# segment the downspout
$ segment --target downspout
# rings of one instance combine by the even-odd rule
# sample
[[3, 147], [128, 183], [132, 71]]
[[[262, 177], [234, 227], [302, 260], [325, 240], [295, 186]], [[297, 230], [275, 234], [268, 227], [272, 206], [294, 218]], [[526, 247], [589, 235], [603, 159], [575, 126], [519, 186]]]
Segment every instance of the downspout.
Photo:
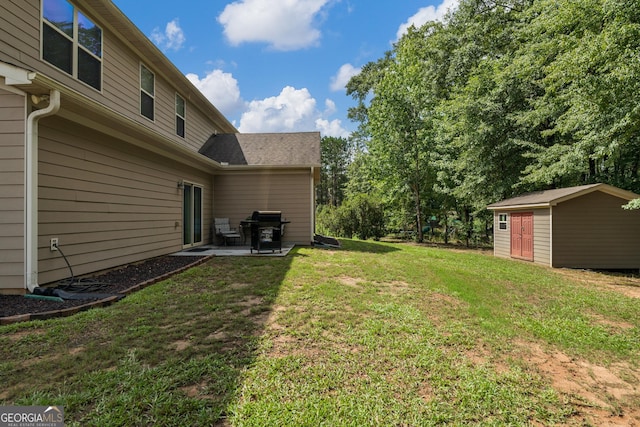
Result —
[[25, 176], [25, 210], [26, 214], [25, 229], [25, 254], [26, 286], [31, 294], [38, 285], [38, 144], [39, 140], [38, 135], [38, 122], [40, 118], [56, 114], [60, 107], [60, 92], [56, 90], [51, 90], [49, 96], [49, 105], [45, 108], [31, 112], [27, 118], [26, 141]]
[[311, 222], [310, 226], [311, 236], [311, 241], [310, 243], [312, 246], [315, 239], [315, 203], [316, 199], [315, 194], [315, 177], [314, 175], [315, 171], [312, 165], [310, 169], [311, 174], [310, 181], [310, 187], [311, 187], [310, 191], [311, 195], [310, 199], [311, 209], [310, 208], [311, 216]]

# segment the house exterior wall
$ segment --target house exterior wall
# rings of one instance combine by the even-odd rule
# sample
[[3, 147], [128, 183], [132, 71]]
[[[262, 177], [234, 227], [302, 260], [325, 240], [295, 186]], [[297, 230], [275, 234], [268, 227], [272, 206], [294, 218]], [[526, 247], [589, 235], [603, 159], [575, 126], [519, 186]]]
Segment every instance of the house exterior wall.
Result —
[[49, 239], [57, 236], [61, 248], [73, 268], [74, 274], [79, 275], [178, 251], [182, 248], [182, 193], [176, 184], [183, 180], [203, 185], [203, 235], [206, 240], [212, 220], [212, 176], [125, 143], [114, 138], [54, 116], [40, 120], [39, 179], [39, 239], [38, 244], [39, 280], [41, 284], [69, 277], [69, 271], [60, 253], [49, 251]]
[[24, 212], [25, 204], [24, 194], [25, 140], [25, 122], [26, 100], [24, 96], [3, 89], [0, 83], [0, 203], [2, 210], [0, 217], [0, 292], [12, 293], [10, 290], [24, 288], [24, 224], [25, 216]]
[[[105, 37], [104, 83], [103, 96], [97, 99], [100, 103], [134, 121], [151, 128], [180, 145], [187, 147], [193, 151], [197, 152], [205, 141], [221, 127], [214, 125], [209, 117], [189, 102], [189, 94], [177, 90], [165, 79], [159, 74], [155, 73], [155, 116], [153, 122], [140, 114], [140, 91], [139, 72], [141, 63], [153, 71], [152, 64], [142, 61], [131, 51], [117, 39], [106, 32]], [[185, 139], [175, 134], [175, 96], [177, 92], [185, 99], [186, 107], [186, 125]]]
[[309, 170], [259, 172], [255, 173], [239, 173], [231, 175], [219, 175], [215, 177], [214, 192], [214, 217], [228, 217], [232, 228], [238, 228], [241, 221], [251, 216], [252, 212], [258, 210], [270, 210], [281, 211], [283, 219], [291, 222], [285, 226], [285, 234], [282, 241], [304, 245], [308, 245], [313, 241], [312, 228], [312, 206], [311, 171]]
[[[101, 17], [93, 15], [90, 10], [82, 8], [82, 2], [78, 2], [79, 10], [95, 22], [103, 31], [102, 91], [98, 91], [41, 59], [40, 46], [40, 0], [6, 0], [0, 8], [0, 61], [43, 74], [59, 82], [66, 87], [116, 112], [126, 118], [156, 131], [178, 144], [197, 151], [214, 132], [227, 132], [231, 129], [223, 129], [227, 125], [213, 122], [209, 111], [203, 111], [189, 100], [194, 97], [195, 89], [184, 90], [175, 85], [156, 70], [153, 63], [142, 58], [112, 32], [109, 23], [101, 21]], [[155, 120], [151, 121], [140, 114], [140, 63], [155, 73]], [[175, 93], [180, 94], [186, 101], [186, 138], [177, 136], [175, 130]], [[61, 108], [65, 108], [64, 96]]]
[[[101, 89], [97, 90], [41, 59], [41, 0], [7, 0], [0, 3], [0, 59], [2, 70], [11, 69], [7, 64], [31, 72], [5, 89], [0, 75], [0, 243], [0, 293], [25, 293], [25, 265], [34, 264], [29, 242], [25, 242], [25, 123], [28, 113], [45, 105], [31, 106], [30, 93], [45, 94], [53, 88], [61, 94], [60, 109], [52, 116], [38, 120], [38, 147], [37, 277], [40, 285], [68, 277], [70, 273], [60, 252], [49, 251], [49, 239], [56, 237], [75, 274], [80, 275], [173, 252], [182, 249], [182, 191], [177, 182], [199, 184], [203, 190], [203, 243], [208, 243], [213, 216], [228, 216], [236, 224], [256, 210], [281, 210], [290, 222], [283, 240], [304, 244], [311, 243], [314, 209], [311, 171], [303, 168], [276, 172], [247, 172], [237, 169], [219, 176], [221, 166], [197, 153], [203, 143], [214, 133], [238, 132], [108, 0], [73, 1], [74, 6], [102, 29], [102, 72]], [[140, 64], [155, 72], [154, 121], [140, 114]], [[175, 134], [175, 97], [177, 92], [186, 102], [185, 139]]]
[[39, 50], [40, 46], [39, 33], [40, 0], [6, 0], [2, 2], [0, 17], [0, 60], [13, 64], [19, 67], [25, 67], [32, 70], [35, 65], [39, 62]]
[[553, 259], [552, 266], [557, 267], [618, 269], [640, 269], [640, 211], [628, 211], [620, 207], [628, 201], [599, 191], [595, 191], [586, 195], [560, 203], [553, 208]]
[[[500, 257], [511, 258], [511, 214], [522, 212], [533, 212], [533, 262], [545, 265], [550, 265], [550, 227], [551, 219], [549, 209], [537, 209], [515, 210], [504, 209], [504, 210], [494, 210], [494, 255]], [[499, 214], [504, 214], [508, 215], [506, 224], [506, 229], [499, 229]]]

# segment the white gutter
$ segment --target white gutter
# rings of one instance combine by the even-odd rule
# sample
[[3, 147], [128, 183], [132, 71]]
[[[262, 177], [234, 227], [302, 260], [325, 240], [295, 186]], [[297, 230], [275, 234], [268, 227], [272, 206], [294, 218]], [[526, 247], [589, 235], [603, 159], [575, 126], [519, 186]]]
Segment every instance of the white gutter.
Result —
[[56, 114], [60, 107], [60, 92], [56, 90], [51, 90], [49, 96], [49, 105], [45, 108], [31, 112], [27, 118], [26, 141], [25, 170], [25, 210], [26, 214], [25, 229], [25, 254], [26, 286], [29, 292], [33, 292], [38, 286], [38, 141], [38, 122], [40, 118]]

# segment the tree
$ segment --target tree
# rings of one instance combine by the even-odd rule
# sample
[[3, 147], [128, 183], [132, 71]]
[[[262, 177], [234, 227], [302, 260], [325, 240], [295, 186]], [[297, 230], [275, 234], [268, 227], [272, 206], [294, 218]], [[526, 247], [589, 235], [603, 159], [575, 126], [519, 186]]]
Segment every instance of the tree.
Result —
[[350, 158], [349, 142], [346, 138], [334, 137], [323, 137], [321, 140], [321, 154], [322, 160], [321, 177], [317, 199], [319, 204], [326, 204], [334, 206], [339, 206], [342, 202], [344, 198], [344, 189], [347, 181], [347, 177], [346, 173]]
[[606, 182], [632, 190], [639, 190], [638, 167], [640, 163], [640, 112], [637, 95], [640, 88], [640, 64], [637, 53], [640, 48], [640, 6], [637, 2], [593, 0], [566, 1], [542, 0], [535, 3], [524, 17], [528, 23], [520, 32], [521, 44], [512, 67], [518, 67], [524, 78], [535, 81], [543, 93], [531, 99], [531, 109], [522, 115], [522, 124], [538, 127], [544, 138], [540, 144], [532, 142], [530, 149], [533, 162], [525, 171], [524, 181], [538, 185], [559, 186], [595, 182]]
[[[594, 182], [603, 182], [640, 192], [640, 55], [640, 2], [616, 0], [461, 0], [458, 8], [441, 23], [428, 23], [418, 29], [412, 28], [382, 59], [368, 64], [346, 86], [359, 105], [350, 110], [350, 118], [360, 123], [357, 137], [366, 143], [351, 176], [358, 179], [355, 184], [350, 181], [346, 188], [368, 188], [383, 195], [392, 222], [405, 223], [404, 213], [411, 210], [421, 240], [423, 214], [430, 211], [449, 219], [454, 211], [471, 240], [475, 218], [487, 220], [486, 204], [524, 192]], [[635, 200], [628, 207], [640, 206]]]
[[437, 112], [436, 165], [438, 172], [438, 191], [445, 194], [456, 209], [470, 231], [473, 216], [486, 215], [486, 204], [513, 195], [520, 180], [521, 171], [532, 161], [526, 157], [527, 149], [520, 141], [535, 138], [536, 130], [520, 126], [517, 121], [517, 112], [528, 108], [527, 96], [531, 93], [531, 87], [510, 71], [509, 65], [516, 46], [514, 34], [519, 24], [519, 8], [498, 6], [488, 8], [486, 2], [467, 1], [462, 4], [447, 26], [446, 37], [447, 42], [441, 48], [447, 52], [448, 73], [445, 87], [449, 88], [447, 93], [441, 97]]
[[385, 61], [386, 68], [378, 75], [378, 79], [373, 88], [373, 95], [368, 111], [368, 127], [371, 137], [368, 148], [373, 160], [374, 170], [388, 199], [397, 206], [399, 199], [411, 200], [418, 242], [423, 240], [423, 210], [433, 186], [433, 175], [430, 163], [433, 123], [432, 113], [435, 100], [431, 86], [424, 84], [430, 80], [429, 69], [421, 66], [423, 61], [430, 56], [428, 39], [425, 34], [436, 30], [439, 24], [434, 24], [433, 27], [425, 26], [420, 31], [412, 27], [401, 39], [395, 47], [395, 58]]

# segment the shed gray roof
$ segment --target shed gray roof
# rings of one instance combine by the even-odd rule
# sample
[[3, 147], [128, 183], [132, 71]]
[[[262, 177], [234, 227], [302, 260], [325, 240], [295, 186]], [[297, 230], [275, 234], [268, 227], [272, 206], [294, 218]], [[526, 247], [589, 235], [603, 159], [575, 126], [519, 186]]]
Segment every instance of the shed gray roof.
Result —
[[601, 191], [626, 200], [631, 200], [640, 196], [634, 193], [605, 184], [599, 183], [565, 188], [541, 191], [529, 193], [519, 196], [494, 203], [487, 206], [488, 209], [492, 210], [508, 208], [550, 207], [556, 205], [561, 202], [590, 193], [594, 191]]
[[241, 133], [212, 135], [199, 150], [200, 153], [220, 163], [226, 163], [232, 165], [269, 166], [320, 166], [321, 162], [320, 153], [320, 132], [301, 132], [299, 133], [265, 133], [245, 134]]

